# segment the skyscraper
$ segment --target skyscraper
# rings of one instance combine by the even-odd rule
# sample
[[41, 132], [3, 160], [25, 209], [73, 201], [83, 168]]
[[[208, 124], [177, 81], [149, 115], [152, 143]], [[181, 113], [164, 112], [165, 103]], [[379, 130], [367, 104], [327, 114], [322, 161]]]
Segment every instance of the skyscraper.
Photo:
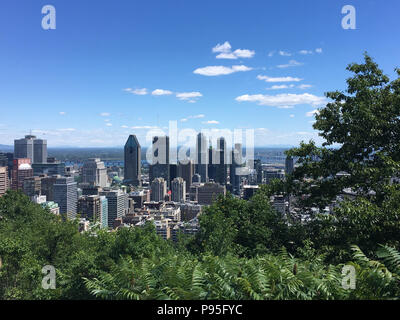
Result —
[[210, 143], [208, 151], [208, 178], [210, 182], [211, 180], [215, 182], [216, 180], [217, 169], [217, 165], [216, 163], [218, 162], [217, 158], [217, 154], [216, 150], [212, 147], [211, 143]]
[[200, 175], [201, 177], [201, 182], [207, 182], [208, 180], [208, 154], [207, 141], [205, 136], [201, 133], [200, 132], [197, 136], [196, 147], [196, 173]]
[[39, 139], [32, 135], [26, 135], [25, 138], [14, 140], [14, 158], [28, 158], [31, 160], [31, 164], [36, 163], [47, 163], [47, 140]]
[[167, 185], [166, 181], [162, 178], [156, 178], [152, 181], [151, 186], [151, 200], [154, 201], [164, 201], [165, 196], [167, 192]]
[[172, 187], [171, 185], [172, 193], [172, 201], [177, 202], [185, 202], [186, 198], [186, 182], [180, 177], [176, 177], [172, 182]]
[[293, 172], [294, 168], [294, 161], [292, 157], [288, 156], [287, 156], [285, 160], [285, 173], [287, 174], [291, 174]]
[[85, 161], [83, 166], [82, 169], [82, 175], [83, 183], [88, 183], [89, 185], [103, 187], [107, 187], [107, 179], [108, 181], [107, 174], [107, 169], [104, 164], [105, 163], [99, 160], [101, 159], [95, 158], [91, 158], [86, 161]]
[[220, 137], [217, 141], [217, 155], [215, 155], [219, 158], [219, 162], [216, 166], [216, 180], [219, 184], [224, 185], [227, 183], [227, 161], [226, 156], [227, 158], [226, 149], [226, 143], [224, 137]]
[[152, 161], [150, 165], [149, 172], [149, 180], [152, 181], [156, 178], [162, 177], [167, 183], [169, 187], [170, 184], [170, 170], [169, 148], [170, 150], [169, 141], [169, 136], [154, 136], [152, 143]]
[[54, 196], [54, 200], [59, 206], [61, 214], [66, 214], [68, 219], [75, 219], [77, 211], [77, 183], [75, 182], [73, 177], [60, 177], [55, 181], [53, 188]]
[[135, 135], [130, 135], [125, 145], [124, 150], [124, 182], [130, 184], [134, 186], [140, 186], [141, 180], [141, 147]]
[[178, 165], [178, 171], [177, 176], [183, 178], [186, 183], [186, 192], [189, 192], [191, 183], [192, 183], [192, 179], [194, 174], [194, 165], [192, 161], [188, 160], [187, 164], [181, 163], [181, 161]]
[[230, 168], [230, 182], [233, 188], [234, 193], [236, 194], [240, 194], [240, 184], [241, 178], [240, 171], [240, 167], [242, 167], [242, 144], [238, 143], [236, 143], [233, 150], [232, 151], [231, 163]]

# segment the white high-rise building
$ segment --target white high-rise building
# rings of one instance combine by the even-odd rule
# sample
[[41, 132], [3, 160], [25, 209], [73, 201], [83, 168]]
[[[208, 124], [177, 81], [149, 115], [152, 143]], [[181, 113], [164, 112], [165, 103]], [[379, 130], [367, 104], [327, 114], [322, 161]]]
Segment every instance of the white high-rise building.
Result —
[[82, 173], [83, 183], [88, 183], [91, 185], [102, 187], [107, 187], [108, 185], [107, 170], [104, 164], [105, 163], [99, 160], [101, 159], [96, 158], [93, 158], [86, 160], [82, 168]]
[[151, 200], [154, 201], [164, 201], [167, 191], [167, 182], [162, 178], [155, 178], [151, 184]]

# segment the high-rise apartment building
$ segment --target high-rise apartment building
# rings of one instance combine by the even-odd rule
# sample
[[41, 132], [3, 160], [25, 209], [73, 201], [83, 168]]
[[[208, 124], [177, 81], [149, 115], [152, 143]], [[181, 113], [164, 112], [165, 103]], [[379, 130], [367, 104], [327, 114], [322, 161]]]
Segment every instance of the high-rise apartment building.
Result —
[[0, 197], [4, 195], [8, 189], [8, 169], [5, 165], [4, 167], [0, 167]]
[[203, 182], [207, 182], [208, 180], [208, 155], [207, 140], [203, 133], [199, 133], [197, 136], [196, 145], [196, 173], [200, 175], [201, 177], [201, 181]]
[[8, 169], [8, 181], [11, 181], [11, 178], [13, 166], [14, 153], [6, 152], [8, 153], [0, 153], [0, 167], [7, 167]]
[[33, 177], [29, 177], [24, 179], [23, 184], [23, 191], [27, 196], [32, 197], [36, 196], [41, 195], [41, 177], [35, 176]]
[[78, 200], [77, 211], [81, 216], [81, 218], [84, 218], [88, 220], [95, 221], [100, 215], [100, 200], [99, 196], [93, 195], [95, 196], [80, 196]]
[[60, 177], [55, 181], [53, 188], [54, 196], [54, 200], [59, 206], [61, 214], [66, 214], [68, 219], [75, 219], [77, 211], [77, 183], [75, 182], [73, 177]]
[[88, 183], [89, 185], [103, 187], [107, 187], [108, 181], [107, 173], [107, 169], [104, 164], [100, 159], [96, 158], [90, 158], [84, 162], [82, 169], [82, 183]]
[[138, 140], [135, 135], [130, 135], [125, 145], [124, 150], [124, 182], [130, 184], [134, 186], [140, 186], [141, 180], [141, 147]]
[[172, 181], [171, 189], [172, 191], [172, 201], [177, 202], [185, 202], [186, 200], [186, 183], [184, 179], [180, 177], [176, 178]]
[[120, 189], [116, 190], [111, 189], [100, 192], [99, 196], [105, 196], [108, 202], [108, 217], [107, 219], [109, 228], [113, 228], [116, 219], [121, 218], [125, 215], [128, 204], [128, 195]]
[[14, 140], [14, 158], [28, 158], [31, 160], [31, 164], [36, 163], [47, 163], [47, 140], [42, 139], [38, 139], [33, 135], [26, 135], [25, 138]]
[[167, 185], [166, 181], [162, 178], [156, 178], [152, 181], [151, 186], [151, 200], [154, 201], [164, 201], [167, 191]]

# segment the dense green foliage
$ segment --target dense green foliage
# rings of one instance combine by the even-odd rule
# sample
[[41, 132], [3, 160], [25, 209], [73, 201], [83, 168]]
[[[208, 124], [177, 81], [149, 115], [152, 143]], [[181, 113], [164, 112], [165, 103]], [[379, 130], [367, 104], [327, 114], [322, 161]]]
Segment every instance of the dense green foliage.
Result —
[[[400, 187], [390, 177], [399, 177], [400, 159], [400, 80], [390, 81], [367, 54], [364, 64], [352, 64], [347, 69], [355, 75], [347, 80], [348, 88], [345, 92], [331, 92], [326, 95], [333, 101], [319, 111], [314, 127], [320, 131], [327, 143], [319, 148], [311, 141], [289, 151], [289, 155], [298, 158], [299, 167], [284, 181], [276, 181], [262, 188], [248, 202], [229, 195], [220, 198], [199, 216], [200, 230], [195, 237], [182, 236], [177, 243], [165, 241], [156, 234], [153, 224], [149, 223], [142, 228], [124, 228], [111, 232], [100, 230], [79, 234], [77, 222], [63, 220], [29, 201], [23, 194], [10, 191], [0, 199], [0, 299], [306, 299], [398, 299], [400, 295]], [[292, 214], [283, 216], [270, 206], [270, 196], [278, 193], [298, 196], [299, 214], [311, 214], [311, 220], [305, 223]], [[351, 188], [355, 193], [352, 199], [345, 199], [339, 203], [332, 214], [312, 214], [312, 207], [324, 208], [339, 196], [344, 188]], [[42, 267], [52, 265], [56, 270], [56, 289], [44, 290], [41, 284], [43, 278]], [[354, 266], [357, 286], [353, 289], [345, 289], [342, 285], [344, 265]]]

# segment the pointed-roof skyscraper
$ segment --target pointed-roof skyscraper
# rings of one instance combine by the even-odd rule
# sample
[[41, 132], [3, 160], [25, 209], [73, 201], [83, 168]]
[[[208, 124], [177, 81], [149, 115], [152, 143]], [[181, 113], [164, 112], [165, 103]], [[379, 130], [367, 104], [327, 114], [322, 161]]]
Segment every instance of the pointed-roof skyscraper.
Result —
[[134, 186], [140, 186], [141, 178], [141, 147], [136, 136], [134, 135], [130, 135], [125, 145], [124, 150], [124, 183], [130, 184]]

